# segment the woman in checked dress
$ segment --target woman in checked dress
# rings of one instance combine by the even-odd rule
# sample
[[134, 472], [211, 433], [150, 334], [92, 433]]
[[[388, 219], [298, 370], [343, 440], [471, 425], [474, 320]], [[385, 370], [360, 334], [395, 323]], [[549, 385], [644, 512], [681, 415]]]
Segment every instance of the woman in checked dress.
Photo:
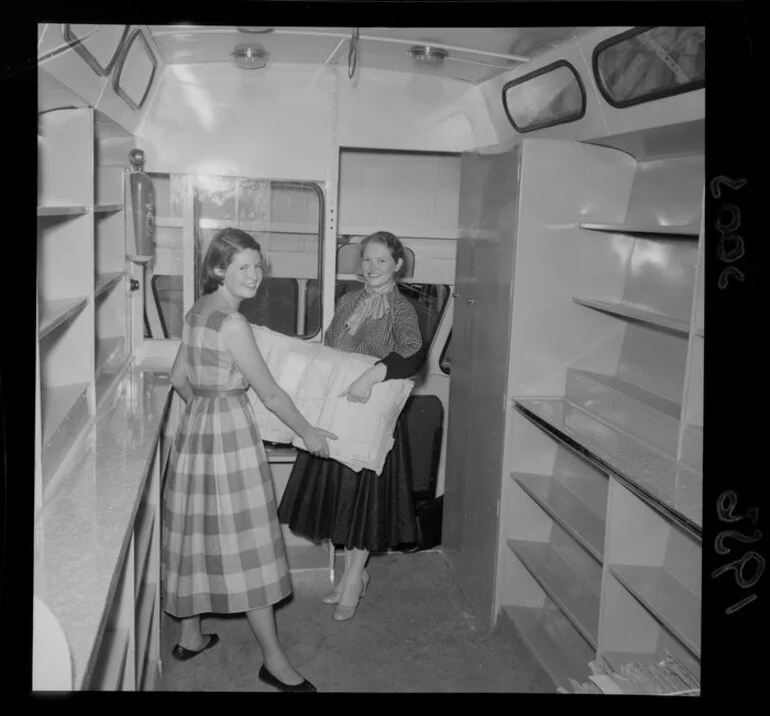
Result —
[[171, 372], [171, 383], [187, 404], [171, 454], [163, 500], [164, 611], [181, 620], [181, 638], [171, 654], [180, 661], [191, 658], [218, 643], [218, 635], [201, 632], [201, 615], [208, 613], [245, 613], [262, 649], [264, 660], [258, 678], [283, 691], [315, 691], [314, 687], [295, 670], [283, 652], [276, 633], [273, 605], [290, 594], [291, 586], [270, 472], [262, 443], [246, 393], [251, 384], [262, 402], [302, 438], [310, 454], [329, 456], [327, 438], [337, 437], [308, 423], [285, 392], [275, 383], [258, 349], [249, 322], [237, 311], [241, 300], [255, 296], [263, 275], [261, 248], [248, 233], [233, 228], [221, 230], [211, 242], [202, 266], [203, 294], [185, 318], [182, 342]]

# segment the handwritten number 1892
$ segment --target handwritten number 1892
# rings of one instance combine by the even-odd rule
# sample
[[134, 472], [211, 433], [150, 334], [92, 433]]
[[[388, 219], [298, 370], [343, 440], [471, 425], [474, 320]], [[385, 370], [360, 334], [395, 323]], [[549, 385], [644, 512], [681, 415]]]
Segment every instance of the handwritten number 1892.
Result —
[[[749, 589], [756, 585], [762, 575], [765, 564], [763, 557], [756, 552], [751, 550], [738, 559], [726, 564], [712, 572], [712, 578], [716, 578], [728, 571], [734, 571], [736, 584], [742, 589]], [[737, 494], [732, 491], [727, 491], [720, 496], [717, 505], [717, 510], [721, 521], [730, 523], [739, 521], [747, 516], [754, 525], [758, 518], [758, 508], [750, 508], [745, 515], [734, 515], [733, 511], [737, 505]], [[719, 533], [715, 541], [715, 549], [718, 554], [725, 555], [730, 553], [731, 549], [725, 546], [725, 540], [732, 538], [741, 543], [748, 544], [759, 541], [763, 535], [757, 528], [750, 537], [734, 530], [727, 530]], [[730, 615], [757, 599], [757, 594], [752, 594], [726, 609], [726, 614]], [[754, 573], [748, 580], [745, 575], [744, 570], [754, 561]]]

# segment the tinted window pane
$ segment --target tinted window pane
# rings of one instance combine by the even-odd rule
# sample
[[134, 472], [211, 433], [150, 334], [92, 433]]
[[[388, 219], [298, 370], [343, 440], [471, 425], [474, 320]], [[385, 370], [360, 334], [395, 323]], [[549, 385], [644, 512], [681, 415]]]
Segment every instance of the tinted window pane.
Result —
[[598, 46], [594, 58], [594, 69], [599, 86], [607, 101], [618, 107], [627, 106], [700, 88], [705, 83], [705, 27], [656, 27], [642, 31], [635, 31], [631, 34], [626, 33]]
[[559, 62], [508, 83], [503, 89], [503, 100], [506, 112], [515, 129], [521, 133], [576, 120], [585, 114], [585, 92], [573, 68], [567, 62]]

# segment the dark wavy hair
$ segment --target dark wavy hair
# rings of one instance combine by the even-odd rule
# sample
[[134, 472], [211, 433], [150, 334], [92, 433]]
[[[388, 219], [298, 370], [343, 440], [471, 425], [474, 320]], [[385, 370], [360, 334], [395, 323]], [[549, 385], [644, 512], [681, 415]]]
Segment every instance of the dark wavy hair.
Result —
[[401, 278], [406, 272], [407, 268], [404, 248], [402, 243], [399, 238], [390, 232], [384, 231], [377, 231], [362, 239], [360, 243], [361, 253], [362, 257], [366, 245], [373, 242], [380, 243], [387, 247], [393, 260], [397, 263], [400, 258], [402, 261], [402, 265], [395, 275], [397, 279]]
[[245, 250], [250, 249], [257, 251], [264, 260], [259, 243], [248, 233], [240, 229], [229, 227], [216, 232], [210, 243], [201, 267], [201, 282], [203, 294], [213, 293], [222, 285], [224, 279], [215, 273], [215, 269], [227, 270], [235, 255]]

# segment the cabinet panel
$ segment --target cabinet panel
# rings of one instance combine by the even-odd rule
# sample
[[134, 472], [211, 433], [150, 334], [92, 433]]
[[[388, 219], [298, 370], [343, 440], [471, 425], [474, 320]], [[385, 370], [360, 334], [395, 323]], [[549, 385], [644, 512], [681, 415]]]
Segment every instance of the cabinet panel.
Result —
[[[460, 348], [456, 361], [454, 353], [450, 389], [449, 435], [463, 435], [462, 444], [450, 443], [447, 454], [447, 488], [444, 499], [448, 522], [453, 523], [444, 541], [446, 553], [462, 589], [469, 597], [482, 623], [489, 626], [493, 620], [495, 575], [507, 404], [506, 400], [510, 338], [511, 286], [514, 263], [514, 229], [509, 222], [515, 218], [519, 176], [517, 156], [470, 157], [463, 171], [463, 185], [471, 193], [481, 192], [480, 204], [474, 201], [462, 207], [460, 217], [463, 237], [459, 240], [453, 334]], [[493, 214], [492, 223], [503, 222], [499, 230], [480, 231], [479, 218]]]

